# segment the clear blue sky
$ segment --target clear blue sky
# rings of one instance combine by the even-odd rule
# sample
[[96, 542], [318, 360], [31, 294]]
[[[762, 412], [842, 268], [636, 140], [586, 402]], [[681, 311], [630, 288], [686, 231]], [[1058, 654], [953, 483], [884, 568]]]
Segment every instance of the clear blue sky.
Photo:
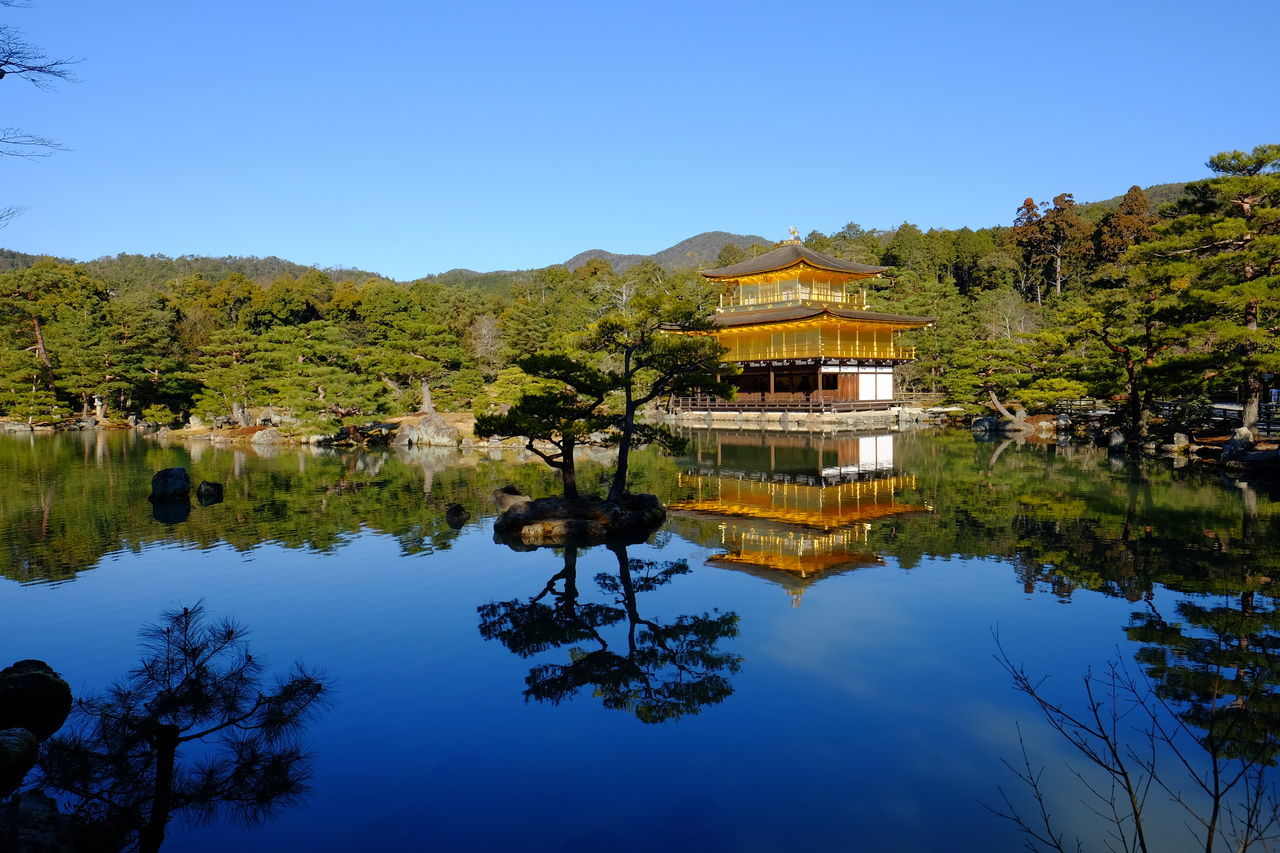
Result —
[[360, 266], [403, 280], [460, 266], [481, 270], [545, 266], [589, 248], [650, 254], [704, 230], [723, 230], [783, 239], [788, 226], [832, 232], [850, 221], [886, 229], [908, 220], [926, 228], [1008, 224], [1022, 199], [1072, 192], [1080, 202], [1117, 195], [1129, 186], [1202, 177], [1205, 158], [1218, 151], [1280, 141], [1274, 56], [1261, 46], [1274, 16], [1213, 14], [1203, 2], [933, 3], [533, 3], [235, 0], [221, 2], [37, 0], [33, 9], [0, 8], [0, 15], [52, 55], [81, 57], [77, 82], [44, 93], [13, 77], [0, 82], [1, 123], [57, 139], [71, 150], [37, 162], [0, 158], [0, 205], [23, 204], [29, 211], [0, 232], [0, 246], [83, 259], [118, 253], [276, 255], [305, 264]]

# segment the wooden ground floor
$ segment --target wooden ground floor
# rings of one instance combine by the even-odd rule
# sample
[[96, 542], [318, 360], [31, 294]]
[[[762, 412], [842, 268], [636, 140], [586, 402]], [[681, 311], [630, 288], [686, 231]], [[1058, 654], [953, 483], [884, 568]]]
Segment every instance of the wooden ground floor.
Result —
[[678, 410], [705, 409], [722, 409], [796, 411], [851, 411], [885, 408], [895, 405], [894, 364], [899, 362], [887, 359], [812, 358], [740, 362], [741, 374], [725, 378], [739, 390], [733, 400], [707, 396], [679, 398], [673, 402]]

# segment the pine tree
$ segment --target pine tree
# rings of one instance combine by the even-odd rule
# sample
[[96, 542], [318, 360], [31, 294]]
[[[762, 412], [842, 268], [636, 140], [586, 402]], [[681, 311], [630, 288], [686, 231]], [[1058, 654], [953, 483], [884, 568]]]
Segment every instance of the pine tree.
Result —
[[1228, 381], [1239, 389], [1245, 426], [1252, 428], [1258, 420], [1264, 384], [1263, 374], [1280, 372], [1280, 145], [1261, 145], [1249, 152], [1228, 151], [1212, 157], [1207, 164], [1218, 176], [1194, 186], [1180, 216], [1160, 227], [1157, 240], [1136, 246], [1125, 259], [1143, 266], [1147, 277], [1158, 278], [1183, 293], [1188, 314], [1178, 332], [1188, 344], [1188, 362], [1203, 361], [1205, 380]]

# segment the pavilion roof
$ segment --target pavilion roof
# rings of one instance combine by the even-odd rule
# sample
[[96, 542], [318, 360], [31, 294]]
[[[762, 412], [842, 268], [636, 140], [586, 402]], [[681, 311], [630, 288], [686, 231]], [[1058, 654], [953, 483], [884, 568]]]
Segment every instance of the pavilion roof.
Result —
[[886, 268], [839, 259], [808, 249], [797, 241], [789, 241], [764, 254], [724, 267], [702, 271], [703, 276], [714, 279], [728, 279], [777, 271], [802, 263], [819, 269], [861, 277], [870, 277], [884, 272]]
[[906, 315], [899, 315], [841, 308], [831, 305], [798, 305], [717, 313], [708, 318], [713, 325], [719, 327], [731, 327], [801, 320], [825, 314], [845, 319], [897, 324], [907, 326], [923, 326], [935, 322], [937, 318]]

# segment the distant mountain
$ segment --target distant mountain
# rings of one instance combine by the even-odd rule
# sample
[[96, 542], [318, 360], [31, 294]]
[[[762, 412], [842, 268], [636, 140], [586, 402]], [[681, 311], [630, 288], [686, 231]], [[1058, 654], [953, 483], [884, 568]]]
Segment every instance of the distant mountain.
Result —
[[508, 292], [515, 281], [528, 277], [528, 272], [503, 270], [482, 272], [461, 268], [455, 268], [442, 273], [423, 276], [413, 280], [439, 283], [444, 285], [470, 287], [486, 293], [504, 294]]
[[728, 242], [745, 249], [754, 244], [772, 246], [776, 241], [753, 235], [741, 235], [720, 231], [712, 231], [699, 234], [654, 254], [618, 254], [599, 249], [593, 249], [581, 252], [564, 263], [570, 269], [575, 269], [590, 260], [599, 258], [608, 261], [617, 273], [650, 258], [667, 270], [696, 268], [714, 265], [721, 251]]
[[29, 268], [38, 262], [51, 260], [61, 263], [73, 263], [68, 260], [46, 256], [29, 254], [8, 249], [0, 249], [0, 272]]
[[[1153, 210], [1157, 210], [1161, 205], [1178, 201], [1184, 197], [1186, 188], [1190, 182], [1178, 182], [1154, 185], [1143, 189]], [[1123, 194], [1104, 200], [1078, 204], [1077, 209], [1078, 214], [1087, 221], [1098, 222], [1108, 211], [1118, 207], [1123, 198]]]
[[[114, 289], [123, 291], [158, 286], [167, 281], [188, 275], [199, 274], [211, 280], [218, 280], [235, 271], [263, 285], [283, 275], [296, 277], [315, 268], [271, 256], [265, 258], [230, 256], [223, 257], [146, 255], [121, 253], [78, 263], [92, 275], [102, 280]], [[29, 254], [0, 248], [0, 272], [29, 267], [40, 261], [54, 260], [63, 263], [77, 263], [69, 260]], [[320, 269], [334, 281], [362, 280], [381, 277], [376, 273], [350, 268], [339, 267]]]

